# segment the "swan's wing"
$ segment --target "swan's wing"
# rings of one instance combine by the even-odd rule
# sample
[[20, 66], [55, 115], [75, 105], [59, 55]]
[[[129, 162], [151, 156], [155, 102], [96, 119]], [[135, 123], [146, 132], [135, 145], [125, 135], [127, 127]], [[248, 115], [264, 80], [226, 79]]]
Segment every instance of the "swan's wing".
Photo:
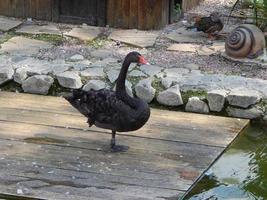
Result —
[[105, 124], [113, 124], [117, 123], [122, 120], [121, 118], [126, 115], [130, 110], [131, 108], [122, 101], [118, 99], [115, 93], [115, 92], [108, 90], [102, 89], [104, 90], [92, 91], [87, 92], [86, 98], [81, 100], [81, 104], [84, 112], [85, 111], [89, 114], [85, 115], [89, 118], [89, 122], [93, 123], [93, 122], [97, 121], [98, 123]]

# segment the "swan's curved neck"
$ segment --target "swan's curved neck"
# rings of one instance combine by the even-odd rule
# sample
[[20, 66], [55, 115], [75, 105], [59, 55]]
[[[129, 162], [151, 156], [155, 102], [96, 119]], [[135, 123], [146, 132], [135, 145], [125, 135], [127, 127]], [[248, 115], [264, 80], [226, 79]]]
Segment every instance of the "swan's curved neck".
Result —
[[129, 66], [130, 66], [131, 62], [132, 61], [130, 61], [126, 58], [123, 63], [122, 67], [120, 71], [120, 73], [117, 79], [116, 86], [116, 93], [117, 93], [120, 92], [118, 93], [126, 92], [125, 81], [126, 83], [126, 78]]
[[133, 108], [136, 108], [136, 102], [132, 97], [127, 94], [126, 89], [125, 82], [126, 84], [126, 78], [128, 70], [129, 67], [132, 61], [126, 58], [123, 63], [121, 70], [116, 83], [116, 95], [123, 101], [129, 105]]

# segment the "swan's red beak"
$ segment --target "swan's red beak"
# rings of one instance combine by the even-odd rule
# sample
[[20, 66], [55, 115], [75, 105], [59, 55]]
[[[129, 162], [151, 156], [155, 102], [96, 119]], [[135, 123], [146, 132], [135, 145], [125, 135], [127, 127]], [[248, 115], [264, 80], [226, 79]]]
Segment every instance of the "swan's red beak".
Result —
[[143, 56], [139, 56], [139, 63], [145, 65], [149, 65], [149, 64], [145, 59]]

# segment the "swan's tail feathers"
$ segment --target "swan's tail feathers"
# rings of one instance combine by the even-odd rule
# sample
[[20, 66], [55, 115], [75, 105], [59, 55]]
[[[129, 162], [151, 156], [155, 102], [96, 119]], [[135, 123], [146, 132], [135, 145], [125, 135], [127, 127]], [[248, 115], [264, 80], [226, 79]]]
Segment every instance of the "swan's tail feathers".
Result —
[[73, 89], [71, 93], [67, 95], [63, 96], [66, 100], [70, 102], [74, 100], [81, 99], [84, 95], [85, 93], [86, 92], [80, 89]]
[[64, 96], [63, 97], [75, 108], [83, 114], [85, 114], [82, 112], [84, 112], [82, 108], [81, 107], [81, 101], [80, 101], [86, 94], [86, 92], [80, 89], [76, 89], [74, 90], [73, 90], [71, 94]]
[[88, 122], [89, 126], [91, 126], [93, 125], [95, 121], [94, 116], [94, 107], [91, 103], [89, 99], [90, 99], [90, 92], [87, 92], [80, 89], [76, 89], [72, 91], [72, 93], [64, 97], [70, 104], [82, 114], [86, 117], [88, 118], [87, 124]]

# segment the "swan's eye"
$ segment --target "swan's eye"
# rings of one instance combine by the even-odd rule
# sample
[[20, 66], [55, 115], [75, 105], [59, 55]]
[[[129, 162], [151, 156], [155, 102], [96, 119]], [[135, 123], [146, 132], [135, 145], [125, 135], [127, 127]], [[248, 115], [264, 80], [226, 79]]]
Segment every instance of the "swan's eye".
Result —
[[149, 65], [149, 63], [147, 62], [143, 56], [139, 56], [139, 62], [140, 64]]

